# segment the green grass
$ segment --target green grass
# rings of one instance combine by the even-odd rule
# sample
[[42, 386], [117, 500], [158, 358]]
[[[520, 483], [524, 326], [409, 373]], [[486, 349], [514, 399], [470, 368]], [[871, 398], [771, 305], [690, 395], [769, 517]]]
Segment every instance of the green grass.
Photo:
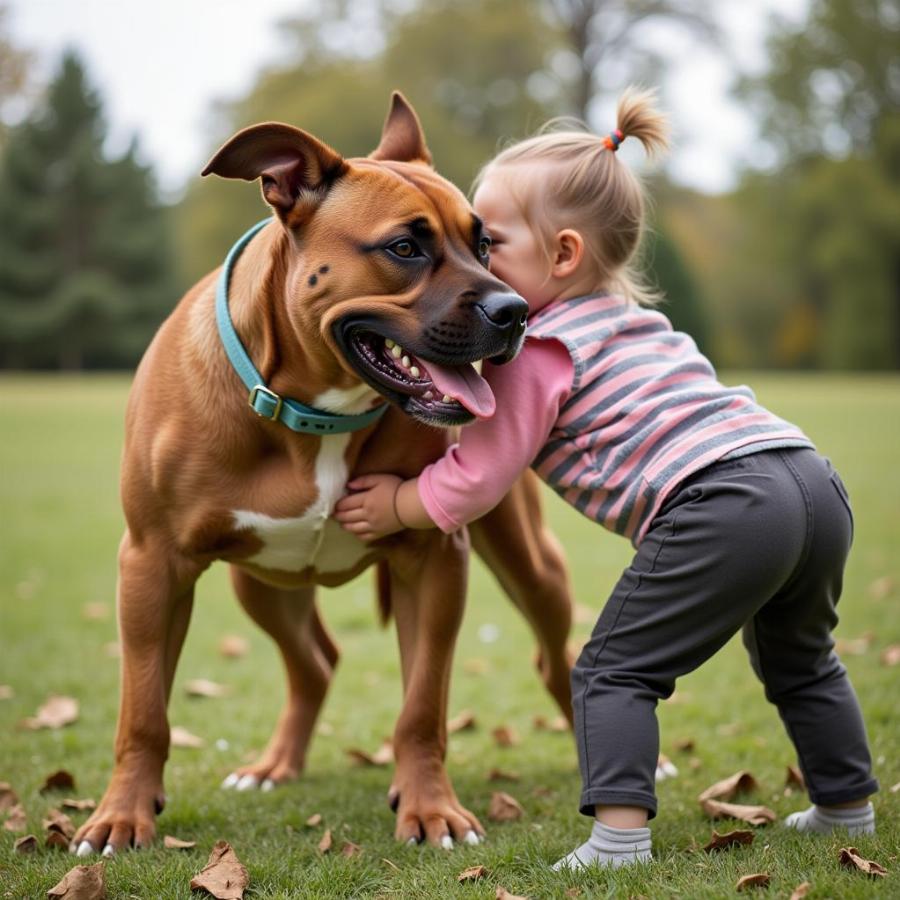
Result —
[[[531, 898], [562, 897], [574, 885], [587, 897], [730, 897], [741, 874], [768, 871], [772, 885], [758, 896], [787, 897], [798, 882], [811, 881], [813, 898], [899, 896], [900, 794], [888, 790], [900, 780], [897, 672], [878, 662], [881, 648], [900, 641], [900, 474], [900, 379], [895, 377], [747, 376], [763, 402], [804, 428], [838, 467], [851, 493], [856, 511], [856, 539], [847, 574], [838, 635], [850, 639], [874, 631], [872, 650], [845, 658], [864, 708], [882, 791], [875, 799], [880, 834], [852, 842], [892, 871], [880, 884], [838, 868], [837, 851], [847, 839], [807, 838], [775, 826], [758, 830], [754, 845], [712, 857], [698, 851], [712, 832], [695, 799], [703, 787], [743, 767], [752, 770], [762, 785], [754, 800], [774, 807], [780, 818], [805, 804], [802, 795], [783, 793], [784, 770], [794, 758], [775, 711], [767, 705], [737, 641], [699, 671], [681, 681], [674, 699], [660, 707], [662, 747], [681, 768], [680, 778], [659, 785], [660, 813], [654, 824], [655, 864], [629, 871], [555, 876], [546, 866], [583, 839], [589, 823], [575, 811], [579, 782], [575, 752], [568, 735], [533, 731], [532, 717], [556, 715], [532, 669], [532, 643], [527, 629], [480, 567], [476, 567], [454, 670], [450, 712], [473, 708], [479, 728], [450, 738], [449, 768], [462, 801], [484, 820], [492, 788], [484, 776], [494, 765], [521, 773], [520, 782], [500, 786], [521, 800], [527, 815], [517, 824], [489, 824], [489, 842], [451, 852], [395, 846], [392, 815], [384, 802], [389, 770], [352, 768], [343, 750], [353, 746], [374, 750], [391, 729], [399, 706], [399, 669], [394, 634], [375, 625], [370, 576], [320, 596], [320, 605], [344, 653], [323, 717], [331, 732], [317, 735], [306, 774], [298, 783], [266, 795], [218, 791], [221, 778], [265, 743], [282, 699], [283, 683], [277, 654], [233, 602], [222, 565], [203, 576], [169, 717], [207, 740], [206, 750], [174, 750], [165, 776], [170, 803], [158, 822], [159, 831], [199, 842], [194, 851], [126, 853], [106, 863], [110, 897], [190, 897], [189, 883], [217, 839], [228, 839], [251, 872], [250, 897], [493, 897], [497, 883]], [[117, 472], [127, 380], [120, 377], [42, 378], [6, 377], [0, 385], [0, 683], [14, 686], [15, 697], [0, 701], [0, 777], [19, 791], [35, 835], [54, 797], [37, 793], [45, 775], [67, 767], [77, 778], [77, 796], [99, 799], [109, 773], [117, 702], [118, 664], [103, 649], [115, 636], [114, 621], [86, 621], [81, 608], [88, 602], [113, 603], [116, 549], [122, 525], [117, 496]], [[578, 601], [597, 610], [630, 556], [627, 543], [589, 524], [553, 498], [547, 512], [568, 550]], [[13, 834], [0, 830], [0, 897], [40, 897], [63, 876], [75, 858], [45, 849], [27, 858], [12, 855]], [[15, 727], [51, 693], [71, 694], [81, 701], [81, 720], [62, 731], [27, 732]], [[356, 859], [316, 854], [321, 829], [306, 829], [303, 822], [318, 811], [340, 840], [353, 840], [365, 849]], [[190, 700], [180, 688], [186, 679], [203, 676], [229, 684], [234, 692], [228, 699]], [[217, 654], [217, 640], [225, 633], [243, 633], [252, 645], [248, 657], [228, 661]], [[517, 728], [522, 742], [502, 750], [491, 741], [490, 729], [503, 723]], [[491, 871], [484, 881], [459, 886], [456, 873], [481, 862]], [[698, 769], [672, 746], [686, 736], [695, 739]], [[500, 629], [496, 643], [480, 643], [477, 629], [488, 622]], [[894, 580], [888, 596], [876, 597], [869, 587], [887, 576]], [[472, 659], [484, 661], [486, 673], [472, 674]], [[585, 638], [591, 626], [577, 625], [576, 640]]]

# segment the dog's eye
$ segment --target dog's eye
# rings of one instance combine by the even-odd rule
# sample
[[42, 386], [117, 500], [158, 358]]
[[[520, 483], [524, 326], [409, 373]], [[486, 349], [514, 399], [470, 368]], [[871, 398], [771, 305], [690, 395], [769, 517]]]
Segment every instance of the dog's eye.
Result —
[[492, 239], [484, 235], [479, 241], [478, 250], [479, 255], [484, 261], [489, 257], [492, 245]]
[[394, 255], [403, 259], [409, 259], [422, 256], [422, 252], [416, 243], [407, 239], [401, 239], [387, 246], [388, 251]]

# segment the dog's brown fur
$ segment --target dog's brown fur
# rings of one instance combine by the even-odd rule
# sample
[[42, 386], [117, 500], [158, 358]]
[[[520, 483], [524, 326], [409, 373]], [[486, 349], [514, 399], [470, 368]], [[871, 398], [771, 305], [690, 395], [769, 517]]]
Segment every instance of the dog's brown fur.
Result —
[[[325, 441], [341, 441], [347, 474], [383, 471], [411, 477], [444, 452], [449, 433], [422, 425], [393, 407], [374, 425], [343, 438], [298, 434], [253, 414], [217, 335], [213, 300], [216, 272], [190, 290], [155, 337], [138, 369], [127, 412], [122, 491], [127, 527], [119, 552], [118, 614], [123, 654], [121, 697], [112, 779], [99, 807], [76, 834], [73, 849], [145, 846], [155, 834], [154, 817], [164, 803], [162, 774], [170, 743], [167, 705], [199, 575], [216, 559], [230, 563], [233, 586], [245, 610], [278, 644], [288, 676], [288, 700], [262, 759], [237, 773], [282, 783], [301, 773], [313, 729], [339, 654], [317, 613], [313, 586], [342, 584], [376, 562], [383, 566], [400, 643], [405, 701], [394, 731], [396, 766], [393, 789], [399, 799], [396, 836], [440, 842], [447, 834], [461, 839], [481, 825], [457, 800], [444, 767], [447, 700], [452, 654], [466, 592], [466, 533], [444, 535], [438, 531], [407, 532], [371, 546], [362, 545], [321, 515], [299, 536], [317, 542], [304, 567], [273, 565], [259, 530], [237, 522], [235, 510], [279, 521], [302, 518], [320, 500], [316, 466]], [[317, 140], [289, 126], [258, 126], [234, 137], [215, 157], [207, 170], [229, 177], [262, 178], [264, 195], [278, 216], [253, 239], [236, 264], [230, 288], [231, 317], [252, 359], [275, 391], [310, 404], [325, 397], [354, 398], [353, 413], [382, 398], [367, 388], [335, 342], [333, 325], [347, 316], [375, 311], [401, 340], [414, 341], [428, 309], [467, 322], [473, 296], [488, 289], [508, 290], [482, 267], [471, 247], [472, 213], [462, 194], [433, 172], [416, 115], [397, 94], [378, 150], [369, 158], [346, 160]], [[570, 620], [567, 580], [560, 550], [542, 524], [535, 480], [530, 476], [472, 530], [474, 544], [536, 631], [542, 676], [563, 711], [569, 715], [566, 643]], [[391, 261], [360, 250], [388, 222], [415, 214], [425, 217], [440, 238], [444, 263], [415, 280]]]

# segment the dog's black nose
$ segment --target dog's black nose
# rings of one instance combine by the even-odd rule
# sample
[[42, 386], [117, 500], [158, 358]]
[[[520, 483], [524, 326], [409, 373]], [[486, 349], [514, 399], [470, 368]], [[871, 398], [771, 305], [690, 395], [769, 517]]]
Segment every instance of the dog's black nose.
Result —
[[526, 301], [517, 294], [509, 293], [492, 292], [481, 299], [477, 305], [489, 321], [498, 328], [514, 333], [523, 331], [526, 323], [528, 308]]

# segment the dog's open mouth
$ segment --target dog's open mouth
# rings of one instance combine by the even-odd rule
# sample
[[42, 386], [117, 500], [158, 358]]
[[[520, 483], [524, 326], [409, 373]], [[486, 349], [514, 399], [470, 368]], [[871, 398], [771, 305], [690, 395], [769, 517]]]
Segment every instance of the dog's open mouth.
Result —
[[368, 330], [355, 330], [348, 341], [352, 360], [361, 373], [378, 391], [400, 402], [406, 412], [426, 421], [438, 424], [462, 424], [474, 418], [489, 418], [495, 411], [495, 399], [490, 387], [471, 363], [452, 366], [424, 360], [390, 339]]

